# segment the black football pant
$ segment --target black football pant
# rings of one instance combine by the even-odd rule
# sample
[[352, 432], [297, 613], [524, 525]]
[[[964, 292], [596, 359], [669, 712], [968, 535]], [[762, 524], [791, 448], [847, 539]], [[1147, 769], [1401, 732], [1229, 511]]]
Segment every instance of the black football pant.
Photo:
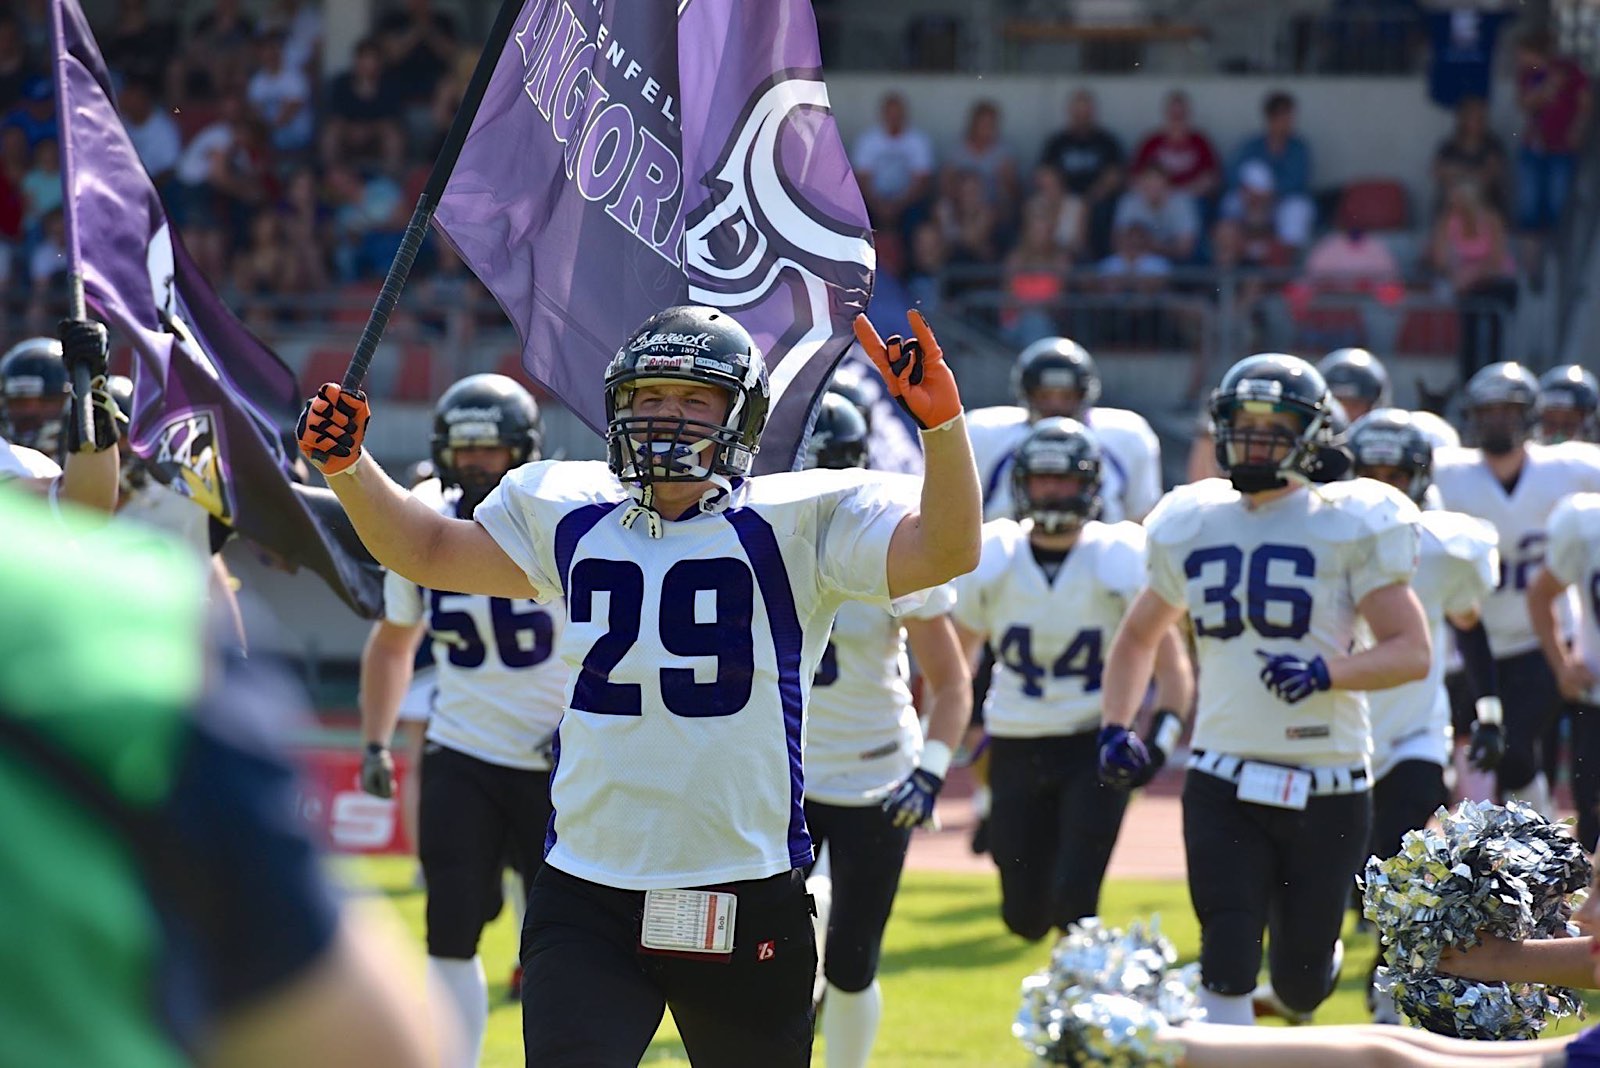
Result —
[[1201, 928], [1202, 984], [1218, 994], [1240, 996], [1254, 991], [1263, 956], [1263, 930], [1269, 932], [1268, 967], [1274, 991], [1290, 1009], [1311, 1012], [1332, 992], [1331, 963], [1353, 882], [1365, 859], [1372, 820], [1372, 801], [1368, 792], [1310, 797], [1304, 810], [1292, 810], [1238, 800], [1234, 783], [1190, 768], [1183, 790], [1183, 825], [1190, 894]]
[[828, 847], [832, 895], [827, 926], [823, 967], [827, 982], [848, 994], [866, 990], [876, 976], [884, 931], [891, 912], [911, 835], [911, 828], [895, 828], [892, 815], [876, 805], [852, 807], [805, 801], [805, 819], [815, 847], [819, 852], [825, 842]]
[[1064, 931], [1072, 922], [1097, 914], [1101, 887], [1127, 804], [1129, 792], [1102, 785], [1097, 770], [1097, 729], [1069, 735], [1022, 739], [992, 738], [990, 744], [990, 852], [1000, 871], [1003, 920], [1011, 931], [1029, 940], [1042, 939], [1054, 928]]
[[534, 878], [522, 938], [524, 1043], [527, 1068], [634, 1068], [645, 1054], [665, 1011], [669, 1007], [694, 1068], [806, 1068], [810, 1063], [814, 1017], [812, 990], [817, 962], [812, 903], [799, 868], [767, 879], [715, 887], [737, 894], [734, 954], [729, 962], [645, 953], [638, 946], [645, 893], [600, 886], [545, 865]]
[[496, 917], [502, 906], [502, 874], [508, 862], [529, 882], [541, 865], [551, 810], [548, 772], [505, 767], [483, 761], [429, 741], [422, 755], [419, 807], [419, 856], [427, 887], [426, 919], [428, 951], [431, 956], [465, 960], [475, 956], [482, 928]]
[[1505, 742], [1505, 755], [1497, 771], [1498, 786], [1502, 792], [1525, 788], [1543, 768], [1542, 748], [1545, 731], [1561, 710], [1561, 700], [1553, 674], [1541, 651], [1536, 650], [1496, 660], [1496, 672], [1503, 711]]

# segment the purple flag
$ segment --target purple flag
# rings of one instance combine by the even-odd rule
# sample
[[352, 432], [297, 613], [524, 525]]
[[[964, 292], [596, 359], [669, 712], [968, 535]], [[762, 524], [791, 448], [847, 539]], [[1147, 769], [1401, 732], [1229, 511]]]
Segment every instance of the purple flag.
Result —
[[318, 499], [332, 494], [293, 481], [285, 435], [299, 412], [298, 388], [292, 371], [231, 315], [197, 270], [168, 221], [159, 198], [121, 124], [103, 59], [77, 0], [58, 0], [61, 38], [56, 44], [63, 98], [59, 107], [64, 150], [65, 207], [81, 235], [82, 272], [88, 304], [135, 347], [136, 359], [130, 445], [161, 480], [249, 539], [320, 575], [357, 612], [371, 619], [382, 609], [381, 575], [339, 509], [326, 509]]
[[633, 328], [662, 306], [693, 302], [724, 308], [745, 324], [765, 354], [775, 400], [756, 470], [790, 470], [796, 463], [814, 402], [833, 364], [851, 341], [850, 321], [866, 307], [875, 262], [867, 214], [833, 119], [822, 77], [814, 18], [808, 0], [526, 0], [435, 214], [437, 226], [495, 296], [521, 336], [525, 369], [600, 433], [604, 430], [602, 382], [605, 366]]

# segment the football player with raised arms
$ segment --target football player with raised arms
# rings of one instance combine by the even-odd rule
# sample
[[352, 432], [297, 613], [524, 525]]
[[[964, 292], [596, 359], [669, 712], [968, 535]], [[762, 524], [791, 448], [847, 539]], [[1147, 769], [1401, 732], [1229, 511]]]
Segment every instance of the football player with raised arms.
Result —
[[[1364, 693], [1422, 679], [1431, 664], [1427, 620], [1408, 584], [1416, 566], [1419, 536], [1415, 504], [1388, 485], [1364, 478], [1310, 485], [1310, 473], [1324, 466], [1319, 440], [1329, 415], [1329, 390], [1313, 366], [1293, 356], [1264, 353], [1235, 363], [1211, 397], [1218, 463], [1229, 475], [1174, 489], [1148, 518], [1148, 584], [1129, 608], [1110, 646], [1103, 678], [1100, 766], [1110, 782], [1129, 782], [1145, 772], [1150, 757], [1131, 727], [1165, 636], [1186, 614], [1193, 623], [1199, 679], [1198, 703], [1183, 795], [1183, 827], [1191, 898], [1201, 925], [1202, 1002], [1212, 1022], [1250, 1025], [1265, 930], [1270, 929], [1270, 999], [1290, 1014], [1307, 1015], [1330, 994], [1337, 976], [1339, 931], [1352, 883], [1366, 855], [1371, 819], [1370, 729]], [[1358, 621], [1365, 621], [1372, 644], [1354, 653]]]
[[[1449, 697], [1444, 684], [1445, 657], [1435, 654], [1425, 679], [1368, 694], [1374, 746], [1373, 824], [1369, 852], [1383, 859], [1398, 853], [1404, 832], [1423, 827], [1437, 807], [1448, 802], [1444, 771], [1451, 761], [1454, 735]], [[1447, 646], [1451, 625], [1467, 631], [1478, 626], [1479, 604], [1493, 589], [1498, 570], [1498, 536], [1491, 524], [1461, 513], [1435, 509], [1421, 512], [1418, 567], [1411, 585], [1428, 618], [1433, 649], [1440, 652]], [[1348, 437], [1355, 475], [1392, 485], [1420, 506], [1431, 484], [1433, 445], [1408, 411], [1380, 407], [1356, 421]], [[1478, 770], [1493, 770], [1503, 749], [1499, 698], [1491, 692], [1478, 698], [1479, 717], [1473, 726], [1469, 757]], [[1381, 1022], [1396, 1022], [1391, 1002], [1373, 1000]]]
[[[882, 995], [876, 976], [881, 944], [913, 829], [928, 822], [971, 710], [971, 681], [948, 613], [955, 598], [948, 584], [885, 608], [847, 601], [839, 609], [812, 686], [804, 751], [806, 823], [817, 849], [828, 848], [829, 887], [822, 964], [826, 982], [822, 1024], [826, 1068], [866, 1068], [882, 1013]], [[846, 394], [825, 393], [808, 446], [807, 467], [846, 470], [867, 468], [868, 433], [865, 419]], [[926, 742], [908, 683], [908, 647], [923, 678], [922, 713], [927, 723]]]
[[1037, 340], [1019, 354], [1011, 379], [1017, 405], [983, 408], [970, 413], [969, 432], [983, 487], [986, 520], [1013, 516], [1010, 469], [1016, 449], [1034, 422], [1047, 417], [1071, 417], [1090, 429], [1098, 438], [1104, 462], [1103, 508], [1106, 521], [1141, 520], [1161, 497], [1160, 442], [1144, 417], [1132, 411], [1098, 406], [1103, 384], [1094, 358], [1082, 345], [1062, 336]]
[[[1126, 806], [1127, 792], [1102, 783], [1096, 771], [1103, 654], [1129, 603], [1144, 585], [1146, 532], [1134, 522], [1100, 523], [1103, 458], [1095, 436], [1075, 420], [1052, 417], [1036, 422], [1017, 449], [1009, 471], [1018, 518], [986, 522], [979, 567], [956, 581], [956, 619], [967, 655], [975, 658], [985, 641], [994, 648], [994, 669], [983, 716], [989, 736], [989, 849], [1000, 871], [1003, 920], [1012, 932], [1032, 941], [1098, 912], [1100, 889]], [[1159, 638], [1155, 667], [1157, 690], [1154, 730], [1164, 735], [1156, 752], [1171, 748], [1193, 696], [1188, 658], [1174, 627]]]
[[1561, 697], [1531, 621], [1526, 602], [1527, 589], [1545, 560], [1548, 518], [1569, 493], [1600, 490], [1600, 450], [1579, 442], [1545, 445], [1529, 441], [1536, 425], [1539, 385], [1532, 373], [1516, 363], [1496, 363], [1480, 369], [1465, 386], [1464, 413], [1475, 448], [1436, 450], [1434, 478], [1445, 507], [1487, 520], [1499, 533], [1500, 570], [1495, 590], [1484, 602], [1482, 614], [1488, 650], [1475, 650], [1463, 640], [1462, 651], [1467, 658], [1492, 656], [1504, 713], [1505, 755], [1496, 772], [1502, 797], [1523, 799], [1541, 811], [1550, 812], [1549, 784], [1543, 770], [1542, 735], [1561, 710]]
[[[391, 569], [384, 582], [384, 617], [374, 625], [363, 650], [360, 707], [365, 752], [361, 780], [364, 791], [387, 799], [395, 794], [394, 766], [389, 749], [412, 677], [415, 654], [425, 635], [432, 643], [438, 679], [420, 767], [419, 856], [427, 887], [426, 928], [430, 970], [463, 1023], [465, 1047], [444, 1057], [446, 1064], [476, 1065], [488, 1019], [487, 984], [477, 949], [483, 927], [497, 915], [502, 905], [501, 875], [508, 855], [528, 880], [540, 867], [551, 809], [549, 795], [550, 747], [564, 704], [568, 671], [552, 654], [561, 626], [559, 615], [522, 597], [489, 596], [421, 586]], [[478, 373], [454, 383], [436, 402], [431, 452], [439, 478], [419, 485], [414, 497], [443, 516], [467, 521], [508, 472], [540, 458], [541, 425], [537, 405], [525, 388], [506, 376]]]
[[[62, 320], [59, 338], [37, 337], [19, 342], [0, 356], [0, 483], [14, 481], [34, 493], [47, 494], [109, 514], [116, 506], [119, 475], [117, 409], [107, 389], [108, 337], [104, 324], [90, 320]], [[74, 369], [81, 366], [87, 367], [91, 394], [82, 399], [73, 391]], [[83, 405], [90, 407], [92, 438], [82, 436]]]
[[807, 1065], [811, 1048], [816, 947], [803, 871], [814, 856], [803, 813], [802, 738], [807, 697], [838, 606], [852, 599], [881, 604], [945, 583], [977, 565], [982, 504], [955, 381], [928, 326], [912, 311], [913, 339], [881, 338], [862, 316], [855, 335], [922, 430], [927, 472], [917, 481], [866, 472], [816, 471], [749, 477], [771, 400], [764, 361], [748, 333], [724, 311], [686, 305], [655, 313], [625, 341], [605, 370], [607, 462], [535, 462], [508, 474], [468, 520], [442, 516], [396, 486], [360, 447], [370, 413], [363, 394], [326, 383], [304, 409], [297, 432], [303, 451], [324, 471], [367, 547], [386, 566], [427, 588], [547, 601], [564, 594], [567, 618], [555, 651], [572, 672], [556, 742], [546, 862], [534, 880], [523, 935], [525, 1057], [530, 1066], [634, 1064], [643, 1056], [668, 1005], [696, 1065]]

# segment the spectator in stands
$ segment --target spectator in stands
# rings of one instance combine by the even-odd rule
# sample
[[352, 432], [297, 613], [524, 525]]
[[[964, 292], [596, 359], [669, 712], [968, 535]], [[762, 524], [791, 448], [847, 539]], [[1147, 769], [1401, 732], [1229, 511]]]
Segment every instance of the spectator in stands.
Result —
[[1075, 260], [1085, 258], [1087, 239], [1087, 210], [1083, 200], [1067, 191], [1061, 172], [1051, 164], [1040, 164], [1035, 168], [1032, 178], [1032, 189], [1023, 212], [1044, 212], [1052, 221], [1054, 241]]
[[304, 261], [295, 255], [289, 243], [282, 214], [275, 210], [265, 210], [256, 214], [251, 225], [250, 243], [234, 259], [233, 282], [240, 294], [262, 297], [290, 296], [311, 291], [311, 280], [303, 272]]
[[0, 14], [0, 115], [8, 112], [21, 101], [24, 87], [31, 76], [39, 73], [24, 44], [19, 24], [9, 13]]
[[368, 37], [355, 46], [351, 68], [334, 79], [328, 96], [322, 135], [322, 157], [324, 165], [330, 166], [339, 161], [360, 164], [379, 162], [392, 171], [398, 171], [403, 158], [404, 142], [400, 97], [384, 76], [381, 50], [377, 39]]
[[1477, 369], [1502, 358], [1503, 319], [1516, 307], [1518, 288], [1505, 220], [1485, 200], [1478, 184], [1470, 179], [1458, 179], [1450, 188], [1445, 209], [1433, 226], [1427, 262], [1458, 299], [1461, 321], [1460, 381], [1464, 384]]
[[330, 251], [328, 235], [333, 213], [321, 200], [317, 176], [310, 168], [302, 168], [289, 175], [281, 209], [281, 224], [289, 253], [294, 260], [293, 273], [306, 280], [306, 287], [313, 292], [325, 291], [329, 282], [328, 262]]
[[1082, 199], [1088, 212], [1087, 241], [1091, 254], [1103, 255], [1108, 247], [1116, 198], [1122, 187], [1125, 155], [1121, 143], [1113, 134], [1098, 123], [1095, 96], [1086, 89], [1078, 89], [1068, 98], [1067, 125], [1051, 137], [1044, 146], [1041, 161], [1054, 166], [1060, 172], [1067, 192]]
[[974, 172], [966, 172], [957, 179], [953, 198], [940, 200], [936, 207], [935, 216], [944, 241], [954, 262], [965, 265], [994, 265], [1001, 260], [1001, 226], [1000, 209], [990, 201], [986, 193], [982, 176]]
[[39, 142], [33, 149], [30, 167], [23, 179], [22, 187], [24, 206], [24, 229], [32, 236], [37, 236], [38, 228], [47, 215], [62, 208], [63, 196], [59, 143], [52, 139], [46, 139]]
[[910, 126], [906, 102], [900, 94], [892, 92], [882, 98], [879, 124], [862, 132], [855, 143], [852, 161], [874, 228], [903, 235], [920, 220], [930, 193], [935, 160], [931, 142], [923, 132]]
[[141, 76], [126, 80], [118, 99], [123, 123], [139, 159], [159, 190], [166, 192], [182, 152], [181, 132], [166, 108], [158, 106], [155, 83]]
[[420, 138], [421, 156], [430, 161], [437, 157], [454, 117], [464, 98], [478, 56], [470, 50], [458, 50], [455, 65], [438, 81], [428, 113], [429, 129], [426, 137]]
[[301, 71], [314, 81], [320, 70], [320, 54], [323, 31], [320, 5], [306, 3], [302, 0], [276, 0], [275, 10], [270, 23], [285, 34], [284, 65]]
[[253, 65], [256, 35], [256, 24], [242, 9], [241, 0], [215, 0], [214, 6], [196, 21], [185, 49], [182, 70], [181, 95], [174, 95], [174, 99], [209, 99], [219, 94], [243, 89]]
[[125, 81], [142, 80], [161, 86], [169, 75], [177, 49], [176, 29], [170, 22], [156, 20], [151, 17], [147, 0], [120, 0], [115, 26], [111, 33], [101, 38], [103, 56], [110, 71]]
[[1067, 277], [1072, 267], [1071, 257], [1055, 240], [1056, 220], [1035, 201], [1024, 213], [1018, 243], [1005, 262], [1005, 275], [1007, 302], [1001, 316], [1001, 325], [1009, 341], [1020, 348], [1040, 338], [1058, 333], [1054, 307], [1065, 293]]
[[954, 197], [959, 178], [970, 173], [980, 178], [983, 194], [989, 203], [1004, 210], [1013, 210], [1018, 201], [1018, 180], [1015, 157], [1000, 139], [1001, 124], [998, 106], [991, 100], [980, 100], [972, 106], [963, 136], [946, 167], [945, 194]]
[[239, 93], [230, 91], [221, 98], [218, 118], [195, 135], [183, 152], [176, 169], [177, 195], [172, 206], [197, 264], [210, 277], [226, 277], [227, 252], [247, 233], [249, 211], [262, 202], [266, 193], [265, 155], [257, 127]]
[[1200, 231], [1200, 213], [1193, 196], [1170, 188], [1165, 172], [1152, 164], [1137, 172], [1131, 187], [1119, 198], [1114, 217], [1113, 240], [1120, 252], [1122, 247], [1117, 241], [1117, 234], [1130, 227], [1140, 227], [1144, 232], [1140, 240], [1148, 243], [1152, 252], [1167, 261], [1168, 272], [1172, 263], [1188, 262], [1194, 254]]
[[1449, 187], [1458, 179], [1470, 179], [1478, 183], [1489, 203], [1504, 214], [1510, 210], [1508, 182], [1509, 171], [1508, 156], [1503, 142], [1489, 126], [1487, 102], [1483, 97], [1465, 97], [1456, 108], [1456, 122], [1451, 134], [1440, 143], [1434, 155], [1433, 170], [1437, 211], [1442, 210]]
[[0, 129], [14, 127], [22, 130], [31, 149], [43, 140], [57, 138], [57, 130], [53, 88], [49, 79], [41, 74], [31, 76], [25, 81], [21, 101], [0, 119]]
[[1172, 90], [1165, 100], [1163, 125], [1149, 134], [1139, 145], [1133, 160], [1133, 169], [1137, 173], [1153, 167], [1162, 173], [1173, 190], [1201, 201], [1218, 193], [1221, 182], [1221, 168], [1218, 156], [1210, 140], [1192, 125], [1192, 106], [1188, 94], [1182, 90]]
[[405, 224], [406, 207], [402, 190], [396, 181], [380, 171], [372, 170], [362, 173], [345, 163], [330, 168], [327, 178], [328, 199], [333, 206], [334, 238], [334, 259], [342, 279], [348, 281], [380, 275], [387, 269]]
[[1114, 232], [1114, 249], [1112, 254], [1099, 262], [1096, 272], [1109, 289], [1154, 292], [1164, 287], [1172, 271], [1172, 261], [1161, 253], [1156, 232], [1144, 222], [1136, 220], [1118, 226]]
[[1238, 196], [1244, 189], [1246, 173], [1262, 165], [1269, 171], [1273, 193], [1277, 199], [1279, 238], [1292, 246], [1303, 247], [1309, 242], [1316, 214], [1311, 198], [1312, 157], [1309, 146], [1295, 131], [1296, 103], [1292, 95], [1277, 90], [1266, 97], [1263, 104], [1264, 130], [1241, 144], [1235, 154], [1231, 168], [1231, 196]]
[[[39, 238], [34, 244], [29, 260], [29, 277], [36, 303], [42, 303], [44, 296], [53, 284], [68, 271], [65, 244], [65, 226], [63, 213], [59, 205], [43, 217], [39, 224]], [[37, 314], [29, 317], [37, 319]]]
[[434, 9], [430, 0], [405, 0], [404, 6], [388, 13], [378, 23], [377, 34], [383, 44], [392, 83], [406, 104], [431, 105], [437, 84], [454, 64], [458, 47], [458, 36], [455, 21], [448, 15]]
[[941, 308], [944, 289], [944, 274], [948, 259], [945, 241], [938, 225], [928, 219], [913, 231], [906, 273], [906, 289], [910, 305], [928, 315], [936, 315]]
[[[1517, 163], [1518, 227], [1530, 234], [1542, 234], [1559, 225], [1574, 176], [1577, 154], [1591, 113], [1592, 95], [1587, 77], [1573, 59], [1556, 54], [1549, 30], [1537, 27], [1522, 36], [1517, 45], [1517, 98], [1525, 120], [1519, 143]], [[1537, 256], [1530, 257], [1529, 266], [1536, 269]], [[1528, 252], [1536, 252], [1536, 243]]]
[[1237, 188], [1223, 201], [1220, 218], [1240, 223], [1249, 240], [1259, 241], [1264, 234], [1270, 233], [1275, 244], [1292, 251], [1302, 247], [1309, 237], [1311, 211], [1307, 201], [1303, 215], [1299, 202], [1286, 203], [1278, 197], [1272, 170], [1259, 160], [1250, 160], [1239, 170]]
[[282, 153], [297, 154], [310, 147], [314, 131], [311, 104], [311, 84], [303, 70], [286, 65], [284, 57], [286, 34], [276, 30], [263, 35], [258, 44], [259, 65], [247, 84], [246, 95], [250, 104], [267, 125], [273, 147]]
[[1304, 265], [1304, 280], [1320, 291], [1353, 291], [1370, 292], [1379, 286], [1398, 282], [1402, 276], [1399, 263], [1387, 244], [1367, 231], [1358, 215], [1342, 220], [1344, 225], [1327, 233], [1312, 246]]

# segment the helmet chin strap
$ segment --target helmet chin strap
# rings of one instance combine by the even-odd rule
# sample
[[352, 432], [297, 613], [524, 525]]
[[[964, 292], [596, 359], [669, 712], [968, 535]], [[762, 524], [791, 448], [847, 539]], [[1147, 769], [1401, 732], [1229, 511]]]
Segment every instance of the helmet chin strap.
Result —
[[[643, 519], [650, 537], [657, 540], [664, 535], [664, 520], [654, 503], [655, 492], [652, 484], [633, 482], [627, 484], [627, 492], [634, 499], [622, 516], [621, 523], [624, 529], [632, 529], [637, 522]], [[710, 484], [697, 501], [698, 512], [709, 514], [719, 514], [726, 509], [731, 498], [732, 485], [729, 479], [719, 473], [709, 471], [704, 480]]]

